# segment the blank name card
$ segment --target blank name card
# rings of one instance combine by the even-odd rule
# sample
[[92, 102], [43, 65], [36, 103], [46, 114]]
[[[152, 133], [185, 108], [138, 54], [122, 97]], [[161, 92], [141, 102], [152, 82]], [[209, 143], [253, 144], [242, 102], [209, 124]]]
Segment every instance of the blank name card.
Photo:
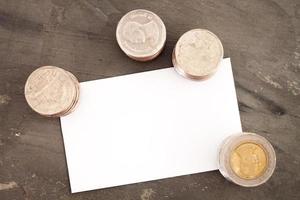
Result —
[[71, 188], [72, 193], [160, 179], [203, 172], [217, 169], [218, 153], [219, 147], [223, 140], [228, 136], [242, 131], [230, 60], [229, 58], [223, 60], [216, 74], [207, 80], [203, 81], [195, 81], [187, 79], [177, 74], [173, 68], [169, 68], [80, 83], [81, 90], [79, 107], [71, 114], [61, 118], [61, 123]]

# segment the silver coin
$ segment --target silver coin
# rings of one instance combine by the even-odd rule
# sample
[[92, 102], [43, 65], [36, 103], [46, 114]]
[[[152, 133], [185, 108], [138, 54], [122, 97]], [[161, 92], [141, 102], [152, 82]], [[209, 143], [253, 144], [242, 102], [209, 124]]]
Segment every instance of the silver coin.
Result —
[[72, 80], [74, 84], [74, 85], [76, 88], [76, 95], [72, 104], [69, 108], [59, 115], [60, 116], [64, 116], [68, 115], [74, 111], [77, 107], [79, 103], [80, 91], [80, 85], [77, 78], [70, 72], [68, 71], [66, 71]]
[[185, 77], [193, 79], [205, 79], [209, 77], [216, 72], [219, 65], [223, 57], [223, 47], [221, 42], [217, 36], [211, 32], [207, 30], [203, 29], [193, 29], [183, 34], [179, 39], [173, 51], [172, 60], [174, 68], [177, 72]]
[[69, 74], [70, 73], [58, 67], [50, 66], [45, 66], [37, 69], [31, 73], [26, 82], [24, 91], [27, 102], [32, 109], [38, 113], [44, 116], [53, 117], [59, 117], [63, 113], [70, 109], [76, 100], [79, 91], [75, 83], [76, 83]]
[[120, 47], [125, 54], [131, 58], [140, 61], [146, 61], [154, 59], [162, 50], [164, 46], [166, 39], [166, 29], [164, 24], [160, 17], [154, 13], [150, 11], [142, 9], [138, 9], [129, 12], [122, 17], [117, 26], [116, 35], [117, 41]]

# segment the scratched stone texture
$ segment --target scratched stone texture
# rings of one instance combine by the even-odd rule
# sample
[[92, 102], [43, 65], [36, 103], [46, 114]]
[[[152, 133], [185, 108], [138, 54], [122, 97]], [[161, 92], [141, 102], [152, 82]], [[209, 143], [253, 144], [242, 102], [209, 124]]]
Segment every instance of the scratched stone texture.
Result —
[[[175, 200], [204, 199], [228, 199], [232, 200], [255, 199], [273, 200], [278, 199], [300, 200], [300, 43], [300, 0], [199, 0], [185, 1], [177, 0], [141, 1], [93, 0], [0, 0], [0, 200], [13, 200], [45, 199], [54, 200], [111, 200], [115, 199], [134, 200], [170, 199]], [[277, 155], [277, 168], [271, 179], [264, 185], [254, 188], [244, 188], [234, 185], [227, 181], [216, 171], [118, 187], [70, 195], [70, 190], [63, 144], [59, 120], [42, 117], [33, 112], [26, 103], [23, 94], [24, 84], [29, 74], [37, 67], [43, 65], [54, 65], [62, 67], [72, 72], [82, 81], [97, 79], [163, 68], [171, 66], [171, 52], [177, 40], [184, 32], [194, 28], [206, 28], [217, 34], [224, 44], [225, 57], [231, 57], [243, 129], [249, 131], [256, 132], [266, 137], [274, 145]], [[153, 61], [144, 63], [136, 62], [126, 57], [118, 47], [115, 37], [115, 31], [118, 20], [127, 12], [137, 8], [146, 8], [156, 13], [164, 20], [167, 30], [167, 40], [165, 49], [159, 57]]]

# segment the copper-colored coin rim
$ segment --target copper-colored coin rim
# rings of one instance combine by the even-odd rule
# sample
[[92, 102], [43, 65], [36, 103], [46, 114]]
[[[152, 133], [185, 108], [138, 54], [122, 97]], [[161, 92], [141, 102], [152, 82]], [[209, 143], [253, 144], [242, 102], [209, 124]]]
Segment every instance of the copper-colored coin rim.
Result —
[[214, 75], [217, 71], [217, 69], [213, 72], [208, 75], [204, 76], [196, 76], [189, 74], [185, 73], [183, 69], [179, 67], [177, 62], [175, 58], [174, 52], [174, 48], [173, 50], [172, 55], [172, 60], [173, 66], [176, 72], [180, 75], [188, 79], [194, 80], [197, 81], [203, 81], [208, 79]]
[[68, 108], [59, 113], [58, 114], [49, 116], [50, 117], [60, 117], [65, 116], [73, 112], [75, 108], [76, 107], [77, 107], [79, 99], [80, 89], [79, 87], [79, 83], [76, 77], [70, 72], [66, 70], [65, 71], [65, 72], [69, 77], [72, 81], [75, 88], [76, 93], [75, 94], [72, 102]]
[[[134, 57], [130, 55], [129, 55], [125, 54], [132, 59], [137, 61], [144, 62], [152, 60], [159, 56], [160, 54], [163, 50], [164, 46], [157, 52], [157, 53], [152, 56], [146, 57]], [[165, 43], [164, 44], [165, 46]]]
[[76, 91], [77, 91], [75, 99], [71, 107], [66, 112], [61, 115], [61, 116], [65, 116], [68, 115], [74, 111], [77, 107], [79, 103], [80, 95], [80, 85], [78, 79], [71, 73], [67, 71], [72, 79], [73, 79], [74, 83], [74, 84], [76, 87]]

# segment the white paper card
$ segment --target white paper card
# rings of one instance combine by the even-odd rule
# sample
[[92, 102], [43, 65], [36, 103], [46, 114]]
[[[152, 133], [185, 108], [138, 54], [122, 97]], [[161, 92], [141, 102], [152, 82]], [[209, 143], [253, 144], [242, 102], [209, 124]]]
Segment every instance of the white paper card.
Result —
[[228, 136], [242, 131], [230, 60], [224, 58], [217, 73], [209, 79], [204, 81], [194, 81], [184, 78], [176, 73], [173, 68], [169, 68], [146, 72], [80, 83], [81, 89], [80, 104], [73, 114], [61, 118], [61, 122], [71, 188], [72, 193], [78, 192], [171, 177], [208, 171], [217, 169], [218, 148], [223, 140]]

